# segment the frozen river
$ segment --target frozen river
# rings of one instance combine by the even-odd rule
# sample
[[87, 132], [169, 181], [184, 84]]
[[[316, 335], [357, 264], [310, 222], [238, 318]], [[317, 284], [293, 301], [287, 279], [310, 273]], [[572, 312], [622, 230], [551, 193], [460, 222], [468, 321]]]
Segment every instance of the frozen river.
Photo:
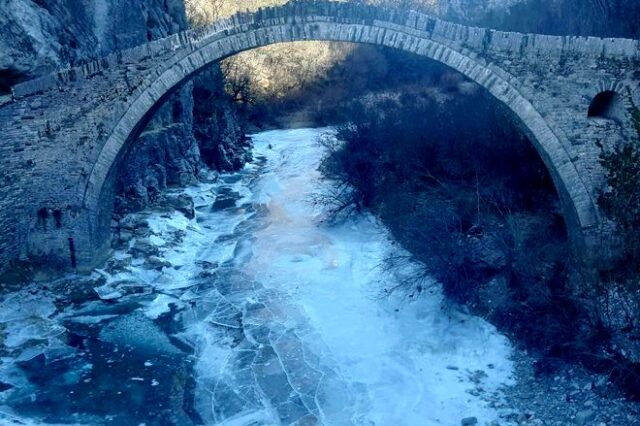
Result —
[[324, 151], [316, 137], [331, 129], [303, 129], [266, 132], [254, 135], [254, 161], [238, 173], [222, 176], [217, 182], [197, 185], [182, 190], [196, 201], [196, 218], [189, 220], [181, 212], [142, 212], [131, 219], [134, 239], [90, 278], [68, 277], [52, 283], [38, 283], [4, 295], [0, 304], [0, 331], [3, 337], [0, 373], [0, 424], [13, 424], [166, 425], [200, 424], [213, 425], [459, 425], [462, 418], [477, 417], [481, 425], [497, 419], [501, 385], [511, 382], [510, 342], [485, 321], [444, 306], [437, 284], [412, 302], [403, 293], [384, 294], [419, 266], [408, 264], [400, 271], [381, 267], [387, 258], [404, 254], [377, 218], [364, 214], [329, 225], [325, 208], [310, 202], [314, 195], [332, 186], [317, 170]]

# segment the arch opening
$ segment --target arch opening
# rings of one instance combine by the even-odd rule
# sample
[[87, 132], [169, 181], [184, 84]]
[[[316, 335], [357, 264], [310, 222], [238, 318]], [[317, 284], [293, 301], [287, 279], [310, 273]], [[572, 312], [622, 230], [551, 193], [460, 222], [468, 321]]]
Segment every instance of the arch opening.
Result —
[[596, 95], [591, 102], [587, 115], [589, 119], [604, 119], [619, 122], [623, 119], [624, 113], [624, 103], [622, 97], [615, 91], [607, 90], [609, 91], [604, 91]]

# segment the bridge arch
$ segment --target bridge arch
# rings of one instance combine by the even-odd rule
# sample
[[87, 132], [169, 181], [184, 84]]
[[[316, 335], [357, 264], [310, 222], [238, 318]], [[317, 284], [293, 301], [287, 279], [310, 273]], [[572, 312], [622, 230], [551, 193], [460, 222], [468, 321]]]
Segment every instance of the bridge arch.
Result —
[[606, 90], [597, 94], [593, 99], [589, 107], [588, 114], [588, 118], [605, 119], [621, 122], [627, 109], [624, 103], [624, 101], [621, 95], [615, 91], [611, 90]]
[[393, 48], [426, 57], [452, 68], [489, 91], [497, 101], [502, 102], [512, 111], [548, 168], [560, 196], [570, 235], [577, 249], [581, 250], [584, 244], [582, 231], [596, 227], [600, 220], [595, 204], [587, 186], [578, 172], [561, 140], [565, 137], [550, 126], [541, 114], [520, 90], [517, 79], [495, 64], [489, 63], [461, 45], [433, 39], [428, 31], [417, 30], [415, 26], [399, 25], [392, 15], [388, 21], [377, 19], [362, 19], [354, 21], [336, 14], [273, 16], [263, 19], [263, 12], [234, 19], [223, 29], [189, 44], [189, 48], [176, 54], [162, 70], [147, 80], [128, 104], [103, 146], [84, 186], [78, 196], [89, 215], [89, 237], [94, 247], [100, 247], [106, 237], [113, 200], [108, 199], [108, 186], [119, 163], [156, 108], [178, 87], [206, 66], [243, 51], [278, 43], [310, 40], [361, 43]]

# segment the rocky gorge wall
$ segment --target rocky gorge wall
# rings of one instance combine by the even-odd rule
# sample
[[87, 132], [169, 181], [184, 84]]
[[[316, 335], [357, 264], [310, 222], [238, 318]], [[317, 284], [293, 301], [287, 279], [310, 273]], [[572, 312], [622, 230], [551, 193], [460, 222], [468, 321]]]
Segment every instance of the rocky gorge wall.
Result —
[[88, 0], [80, 2], [75, 0], [3, 0], [0, 9], [0, 22], [4, 30], [0, 36], [0, 84], [5, 92], [7, 87], [22, 81], [36, 77], [56, 69], [98, 58], [114, 51], [135, 46], [146, 41], [163, 37], [186, 28], [187, 24], [183, 0]]
[[[0, 10], [0, 27], [7, 29], [0, 33], [0, 96], [8, 92], [10, 87], [20, 82], [44, 75], [56, 69], [72, 66], [102, 57], [110, 53], [135, 46], [176, 33], [187, 28], [188, 24], [183, 0], [88, 0], [80, 2], [75, 0], [2, 0]], [[161, 199], [162, 191], [172, 185], [185, 185], [195, 181], [202, 170], [208, 166], [220, 171], [237, 169], [243, 165], [248, 153], [241, 119], [235, 107], [225, 92], [221, 74], [216, 66], [206, 70], [174, 93], [156, 113], [129, 152], [118, 174], [116, 186], [116, 214], [138, 210]]]
[[216, 66], [205, 70], [171, 96], [155, 114], [153, 119], [132, 146], [118, 173], [115, 211], [117, 215], [142, 209], [149, 205], [163, 200], [162, 193], [169, 186], [184, 186], [199, 180], [202, 170], [211, 169], [219, 172], [239, 170], [251, 158], [250, 145], [244, 131], [244, 120], [225, 92], [220, 69]]

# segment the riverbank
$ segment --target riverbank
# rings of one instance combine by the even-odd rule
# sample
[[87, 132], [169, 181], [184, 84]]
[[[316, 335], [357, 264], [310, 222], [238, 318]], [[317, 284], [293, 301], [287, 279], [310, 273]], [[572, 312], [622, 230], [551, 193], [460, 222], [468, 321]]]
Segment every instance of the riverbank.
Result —
[[640, 404], [628, 400], [605, 374], [596, 374], [578, 365], [560, 361], [554, 374], [542, 375], [536, 372], [536, 363], [541, 360], [536, 354], [515, 348], [511, 358], [514, 363], [514, 385], [504, 389], [505, 403], [513, 412], [502, 419], [521, 425], [572, 426], [627, 426], [640, 424]]

